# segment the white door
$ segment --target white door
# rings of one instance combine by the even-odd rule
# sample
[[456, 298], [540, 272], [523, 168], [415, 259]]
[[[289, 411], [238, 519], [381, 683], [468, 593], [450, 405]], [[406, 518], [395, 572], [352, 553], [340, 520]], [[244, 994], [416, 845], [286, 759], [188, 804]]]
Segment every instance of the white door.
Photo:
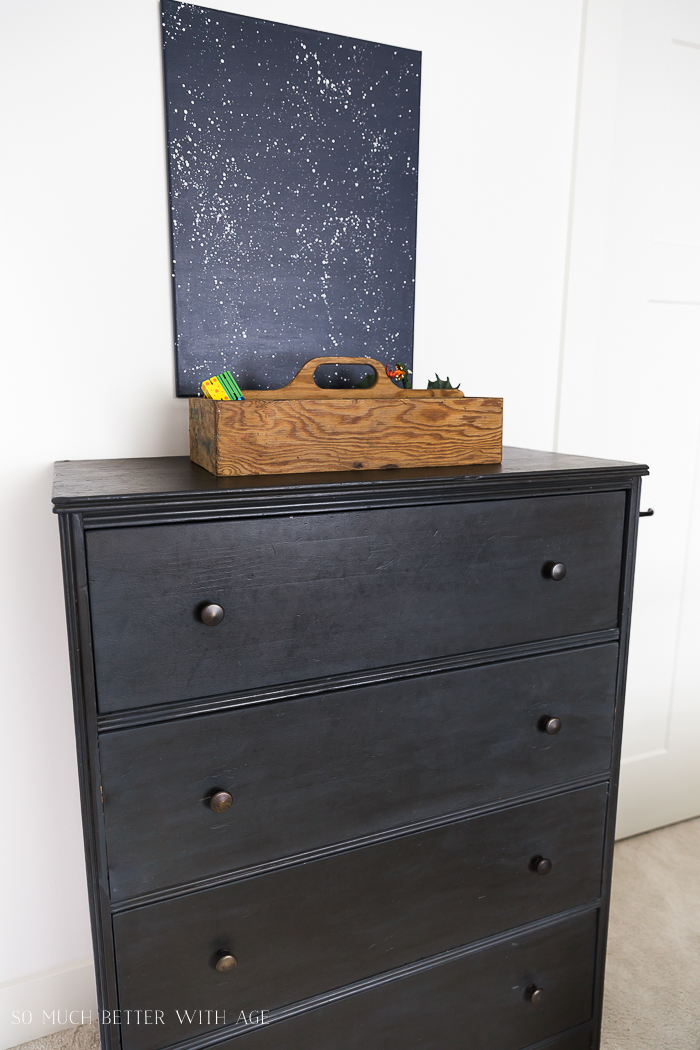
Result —
[[648, 462], [651, 474], [643, 483], [642, 508], [653, 507], [655, 514], [640, 521], [617, 834], [622, 837], [700, 814], [700, 0], [589, 0], [580, 100], [565, 318], [562, 340], [561, 391], [557, 450]]

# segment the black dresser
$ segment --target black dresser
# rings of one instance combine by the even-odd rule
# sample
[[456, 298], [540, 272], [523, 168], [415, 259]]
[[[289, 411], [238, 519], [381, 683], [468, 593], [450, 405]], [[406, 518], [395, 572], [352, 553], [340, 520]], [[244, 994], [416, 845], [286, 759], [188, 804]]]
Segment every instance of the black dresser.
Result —
[[505, 448], [502, 466], [217, 479], [182, 457], [57, 463], [54, 499], [61, 529], [87, 862], [104, 1050], [222, 1047], [256, 1050], [585, 1050], [598, 1047], [618, 763], [640, 482], [644, 466]]

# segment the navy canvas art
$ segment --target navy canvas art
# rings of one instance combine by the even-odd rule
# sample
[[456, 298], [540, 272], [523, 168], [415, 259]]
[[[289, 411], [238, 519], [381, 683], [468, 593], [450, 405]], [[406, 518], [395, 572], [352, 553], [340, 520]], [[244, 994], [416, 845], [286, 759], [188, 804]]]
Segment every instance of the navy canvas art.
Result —
[[[202, 380], [229, 367], [243, 388], [275, 388], [287, 384], [305, 361], [316, 356], [370, 356], [385, 362], [412, 362], [420, 75], [420, 53], [164, 0], [162, 6], [171, 212], [178, 395], [197, 396]], [[335, 381], [349, 382], [349, 372]]]

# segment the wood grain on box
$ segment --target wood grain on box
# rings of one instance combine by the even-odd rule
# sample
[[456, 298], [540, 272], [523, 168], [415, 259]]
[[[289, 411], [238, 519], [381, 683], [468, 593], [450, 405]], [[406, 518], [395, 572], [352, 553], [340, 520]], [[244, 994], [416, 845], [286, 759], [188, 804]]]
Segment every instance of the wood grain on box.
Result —
[[190, 459], [219, 476], [500, 463], [502, 450], [502, 398], [466, 397], [459, 390], [408, 390], [395, 386], [386, 376], [380, 363], [361, 358], [337, 358], [335, 363], [372, 365], [378, 374], [374, 387], [361, 390], [329, 390], [316, 386], [313, 376], [319, 364], [329, 364], [329, 359], [314, 359], [306, 364], [288, 387], [271, 391], [245, 391], [245, 402], [214, 401], [190, 398]]

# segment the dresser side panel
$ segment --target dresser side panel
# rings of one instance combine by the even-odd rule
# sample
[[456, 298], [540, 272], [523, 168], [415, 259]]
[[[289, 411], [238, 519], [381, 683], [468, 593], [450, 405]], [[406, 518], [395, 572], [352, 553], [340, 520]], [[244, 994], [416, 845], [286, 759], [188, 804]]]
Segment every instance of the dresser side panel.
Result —
[[[75, 728], [89, 904], [95, 964], [98, 1008], [102, 1022], [103, 1012], [114, 1010], [118, 1005], [115, 958], [109, 897], [108, 870], [101, 798], [101, 780], [96, 723], [96, 709], [84, 537], [81, 516], [77, 514], [60, 514], [59, 519]], [[122, 1050], [119, 1030], [112, 1025], [99, 1023], [103, 1050]]]

